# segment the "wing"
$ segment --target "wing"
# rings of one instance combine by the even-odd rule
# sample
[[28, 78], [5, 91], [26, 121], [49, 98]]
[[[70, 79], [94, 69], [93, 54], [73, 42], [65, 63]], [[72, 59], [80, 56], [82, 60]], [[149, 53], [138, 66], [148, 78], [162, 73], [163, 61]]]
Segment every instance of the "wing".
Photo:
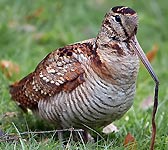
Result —
[[70, 92], [75, 88], [84, 82], [85, 82], [84, 78], [84, 74], [85, 72], [83, 67], [82, 66], [82, 62], [79, 60], [81, 55], [86, 58], [92, 55], [92, 47], [94, 39], [89, 39], [91, 40], [86, 40], [82, 42], [66, 46], [62, 48], [60, 48], [52, 52], [45, 57], [39, 64], [36, 68], [34, 72], [31, 73], [27, 76], [18, 82], [10, 86], [10, 91], [12, 98], [13, 99], [24, 109], [28, 108], [32, 109], [37, 108], [38, 103], [40, 100], [44, 100], [58, 93], [63, 91], [66, 92]]

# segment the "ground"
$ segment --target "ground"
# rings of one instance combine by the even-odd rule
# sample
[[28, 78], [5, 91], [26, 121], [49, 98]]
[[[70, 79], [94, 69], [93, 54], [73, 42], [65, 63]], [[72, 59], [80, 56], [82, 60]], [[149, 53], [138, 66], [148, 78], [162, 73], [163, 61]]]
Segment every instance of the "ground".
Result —
[[[112, 7], [118, 5], [124, 5], [133, 8], [139, 14], [139, 24], [137, 37], [138, 37], [139, 42], [146, 53], [151, 50], [153, 46], [158, 47], [158, 51], [156, 55], [152, 60], [151, 63], [160, 81], [159, 102], [158, 112], [156, 117], [157, 131], [155, 149], [162, 150], [168, 148], [168, 121], [167, 112], [168, 102], [167, 104], [168, 96], [167, 80], [168, 74], [167, 68], [168, 48], [168, 29], [167, 31], [168, 22], [167, 1], [145, 0], [140, 1], [136, 0], [123, 1], [123, 0], [114, 1], [106, 0], [87, 0], [83, 1], [67, 0], [47, 1], [43, 0], [39, 1], [27, 0], [17, 0], [13, 1], [7, 0], [1, 0], [0, 3], [0, 86], [0, 130], [11, 135], [11, 133], [18, 135], [23, 132], [30, 130], [43, 130], [54, 129], [45, 123], [38, 120], [30, 113], [27, 115], [20, 110], [10, 98], [8, 86], [15, 81], [20, 79], [29, 73], [34, 70], [35, 66], [50, 52], [55, 49], [62, 46], [79, 41], [94, 37], [97, 35], [102, 19], [107, 11]], [[131, 133], [134, 137], [136, 139], [137, 149], [149, 149], [151, 134], [151, 122], [152, 106], [146, 109], [142, 106], [142, 102], [148, 98], [150, 100], [154, 93], [154, 82], [145, 69], [141, 64], [137, 84], [137, 90], [133, 107], [118, 121], [114, 122], [120, 132], [110, 134], [107, 136], [103, 135], [97, 142], [85, 144], [84, 143], [72, 142], [69, 143], [69, 149], [117, 149], [124, 149], [123, 142], [127, 133]], [[61, 144], [54, 138], [53, 134], [31, 134], [21, 137], [18, 141], [8, 142], [0, 142], [0, 149], [4, 149], [8, 150], [13, 149], [36, 149], [40, 150], [45, 149], [62, 149]], [[18, 65], [19, 70], [13, 69], [8, 75], [2, 66], [2, 60], [6, 60]]]

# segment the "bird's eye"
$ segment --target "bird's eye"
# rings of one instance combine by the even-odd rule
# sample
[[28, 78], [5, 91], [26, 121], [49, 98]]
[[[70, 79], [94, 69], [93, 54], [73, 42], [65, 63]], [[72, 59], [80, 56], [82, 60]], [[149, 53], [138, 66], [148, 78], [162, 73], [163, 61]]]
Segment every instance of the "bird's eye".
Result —
[[121, 19], [119, 15], [116, 15], [115, 18], [116, 22], [119, 22], [120, 24], [121, 20]]

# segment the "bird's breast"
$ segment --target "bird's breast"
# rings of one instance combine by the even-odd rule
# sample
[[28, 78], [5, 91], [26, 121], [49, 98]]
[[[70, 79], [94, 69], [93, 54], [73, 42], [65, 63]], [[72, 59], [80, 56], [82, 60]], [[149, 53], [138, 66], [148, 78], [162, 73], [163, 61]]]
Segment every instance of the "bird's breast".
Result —
[[39, 109], [39, 113], [41, 117], [51, 121], [57, 123], [63, 127], [66, 128], [73, 126], [74, 127], [79, 127], [83, 124], [93, 127], [97, 124], [97, 126], [101, 126], [111, 122], [121, 117], [131, 106], [133, 102], [133, 98], [135, 93], [135, 81], [128, 85], [122, 85], [112, 84], [103, 79], [92, 69], [88, 69], [85, 73], [85, 82], [80, 85], [70, 92], [61, 92], [54, 96], [49, 98], [50, 99], [40, 101], [38, 105]]

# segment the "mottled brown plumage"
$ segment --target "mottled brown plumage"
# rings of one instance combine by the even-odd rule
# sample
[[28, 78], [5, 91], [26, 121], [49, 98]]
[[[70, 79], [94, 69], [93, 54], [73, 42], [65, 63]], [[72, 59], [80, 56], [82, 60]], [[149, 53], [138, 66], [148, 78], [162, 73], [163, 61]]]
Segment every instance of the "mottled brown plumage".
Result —
[[72, 54], [79, 55], [80, 52], [88, 57], [93, 54], [92, 50], [92, 46], [90, 43], [85, 43], [83, 44], [79, 44], [69, 45], [62, 48], [60, 48], [54, 51], [45, 57], [43, 61], [38, 65], [34, 72], [30, 74], [24, 78], [20, 81], [12, 85], [11, 84], [11, 88], [10, 92], [12, 93], [12, 98], [17, 100], [20, 104], [23, 107], [32, 109], [37, 107], [38, 101], [39, 101], [55, 94], [60, 92], [61, 91], [69, 92], [71, 91], [79, 85], [84, 82], [83, 73], [84, 75], [84, 70], [79, 62]]

